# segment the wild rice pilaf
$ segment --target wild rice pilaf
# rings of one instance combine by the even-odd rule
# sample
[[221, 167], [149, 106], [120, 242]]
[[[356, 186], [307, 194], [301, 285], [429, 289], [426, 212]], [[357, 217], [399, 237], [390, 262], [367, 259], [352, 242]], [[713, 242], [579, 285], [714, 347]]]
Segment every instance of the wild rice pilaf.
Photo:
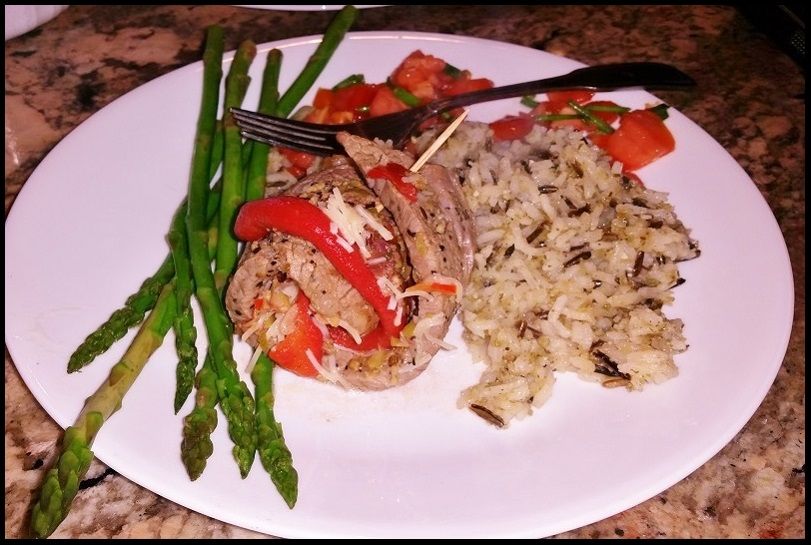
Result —
[[486, 124], [464, 123], [433, 160], [457, 172], [475, 218], [478, 235], [474, 274], [464, 297], [462, 316], [466, 339], [474, 354], [488, 366], [479, 383], [464, 391], [459, 402], [497, 425], [508, 425], [513, 418], [523, 418], [550, 398], [555, 371], [574, 371], [581, 377], [611, 387], [641, 388], [648, 382], [660, 383], [678, 374], [672, 356], [687, 349], [680, 319], [667, 319], [660, 309], [673, 301], [673, 288], [683, 282], [676, 264], [697, 257], [701, 252], [666, 200], [666, 194], [641, 187], [621, 174], [621, 167], [583, 139], [583, 134], [569, 129], [548, 130], [537, 125], [525, 139], [495, 143]]

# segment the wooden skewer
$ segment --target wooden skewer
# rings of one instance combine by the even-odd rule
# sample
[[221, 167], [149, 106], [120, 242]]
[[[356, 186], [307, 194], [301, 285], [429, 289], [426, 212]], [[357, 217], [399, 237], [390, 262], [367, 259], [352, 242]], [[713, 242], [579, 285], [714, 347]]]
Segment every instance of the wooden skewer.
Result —
[[431, 145], [419, 158], [411, 167], [409, 171], [416, 173], [450, 136], [467, 116], [469, 112], [465, 109], [434, 141]]

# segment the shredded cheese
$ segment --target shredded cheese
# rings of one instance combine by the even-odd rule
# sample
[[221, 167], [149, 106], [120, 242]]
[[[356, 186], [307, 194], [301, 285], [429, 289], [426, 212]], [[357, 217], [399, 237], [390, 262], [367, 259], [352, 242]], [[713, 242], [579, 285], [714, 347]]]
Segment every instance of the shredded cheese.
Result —
[[311, 317], [314, 323], [321, 333], [324, 338], [329, 338], [329, 333], [326, 324], [322, 320], [318, 314], [319, 313], [314, 313]]
[[261, 345], [258, 345], [255, 350], [246, 368], [246, 373], [250, 374], [253, 370], [254, 366], [263, 352]]
[[372, 266], [384, 263], [388, 260], [386, 256], [380, 256], [375, 258], [369, 259], [366, 262], [367, 265]]
[[355, 250], [354, 249], [350, 243], [340, 236], [337, 236], [336, 239], [339, 244], [350, 253], [351, 253]]
[[429, 329], [436, 325], [440, 325], [444, 319], [444, 316], [440, 313], [436, 313], [425, 316], [423, 319], [416, 323], [414, 330], [414, 338], [423, 337], [427, 337]]
[[393, 239], [393, 234], [372, 216], [365, 208], [360, 205], [355, 205], [355, 209], [359, 216], [363, 218], [368, 226], [377, 232], [384, 240], [389, 241]]
[[350, 325], [349, 323], [344, 320], [338, 320], [338, 326], [344, 329], [351, 335], [353, 339], [357, 344], [361, 344], [362, 338], [358, 330]]
[[369, 234], [365, 229], [367, 222], [357, 211], [357, 210], [345, 202], [339, 189], [335, 187], [328, 199], [326, 207], [324, 211], [330, 220], [336, 225], [341, 238], [348, 242], [350, 246], [353, 244], [357, 245], [363, 257], [368, 258], [371, 254], [366, 245], [366, 240]]
[[427, 291], [416, 289], [415, 290], [413, 286], [406, 289], [406, 291], [402, 293], [401, 298], [412, 297], [417, 297], [432, 298], [435, 296]]
[[402, 298], [402, 293], [397, 287], [390, 279], [383, 277], [379, 277], [377, 280], [378, 287], [382, 289], [388, 289], [394, 297], [398, 300]]
[[265, 316], [260, 316], [255, 318], [249, 323], [251, 324], [245, 331], [241, 336], [241, 340], [245, 341], [249, 338], [264, 325]]
[[454, 345], [436, 337], [432, 335], [426, 333], [425, 338], [431, 342], [439, 346], [445, 350], [455, 350], [457, 347]]
[[316, 359], [311, 349], [307, 349], [305, 353], [309, 361], [322, 377], [329, 382], [337, 383], [347, 389], [351, 388], [351, 385], [336, 372], [328, 370]]

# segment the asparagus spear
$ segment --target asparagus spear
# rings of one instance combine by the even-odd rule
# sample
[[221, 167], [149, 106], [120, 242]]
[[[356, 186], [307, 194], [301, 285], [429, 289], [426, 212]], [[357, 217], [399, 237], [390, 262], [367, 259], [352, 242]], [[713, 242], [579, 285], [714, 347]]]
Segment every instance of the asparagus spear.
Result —
[[[297, 497], [298, 474], [292, 464], [292, 456], [284, 441], [281, 425], [275, 419], [273, 412], [272, 376], [274, 364], [265, 354], [261, 354], [251, 373], [251, 377], [255, 386], [257, 432], [257, 449], [261, 463], [279, 492], [290, 508], [295, 505]], [[274, 114], [278, 100], [278, 82], [282, 58], [281, 51], [274, 49], [268, 53], [258, 107], [258, 111], [262, 113]], [[252, 142], [251, 160], [248, 169], [246, 193], [246, 201], [262, 198], [264, 193], [269, 146], [258, 142]]]
[[252, 41], [246, 40], [240, 44], [233, 60], [226, 82], [226, 89], [224, 102], [223, 129], [225, 143], [223, 189], [219, 215], [219, 231], [214, 278], [217, 289], [222, 291], [236, 263], [238, 254], [238, 242], [230, 233], [237, 209], [244, 199], [244, 175], [242, 165], [242, 140], [239, 129], [229, 109], [240, 106], [250, 83], [250, 78], [247, 73], [250, 65], [256, 54], [256, 48]]
[[62, 443], [62, 451], [55, 465], [46, 475], [38, 501], [34, 506], [31, 518], [32, 534], [37, 537], [46, 537], [51, 534], [66, 516], [78, 490], [79, 484], [88, 469], [93, 457], [91, 446], [100, 428], [120, 406], [125, 395], [153, 353], [161, 344], [173, 320], [175, 309], [175, 300], [172, 282], [164, 286], [152, 311], [122, 358], [112, 369], [107, 380], [87, 399], [84, 407], [73, 426], [66, 429]]
[[219, 119], [216, 123], [215, 133], [213, 138], [209, 172], [209, 180], [213, 179], [223, 159], [224, 153], [224, 139], [222, 123]]
[[153, 275], [145, 280], [137, 291], [128, 297], [123, 307], [118, 309], [97, 329], [85, 339], [69, 358], [68, 367], [68, 372], [72, 373], [81, 369], [99, 355], [103, 353], [116, 341], [123, 337], [128, 329], [137, 325], [143, 320], [144, 316], [154, 305], [163, 286], [172, 279], [174, 272], [174, 265], [169, 254]]
[[273, 411], [272, 376], [274, 363], [263, 353], [257, 361], [251, 373], [251, 377], [255, 385], [257, 430], [257, 448], [261, 462], [280, 494], [292, 510], [297, 500], [298, 475], [292, 464], [292, 456], [284, 441], [282, 427], [275, 419]]
[[213, 368], [211, 360], [211, 354], [208, 353], [196, 378], [196, 385], [195, 406], [191, 413], [184, 418], [183, 435], [181, 446], [181, 458], [191, 480], [196, 480], [202, 473], [205, 468], [207, 460], [213, 452], [213, 444], [210, 437], [217, 425], [218, 420], [216, 406], [218, 401], [217, 386], [217, 375]]
[[[247, 178], [245, 194], [245, 201], [255, 200], [263, 197], [266, 183], [266, 177], [268, 161], [268, 155], [270, 147], [266, 144], [255, 141], [250, 141], [245, 144], [250, 147], [250, 160], [247, 171]], [[273, 49], [268, 54], [264, 71], [258, 109], [259, 113], [274, 114], [279, 100], [278, 81], [281, 67], [282, 55], [281, 50]]]
[[178, 362], [176, 369], [176, 389], [174, 399], [174, 412], [178, 412], [192, 390], [195, 373], [198, 361], [198, 355], [196, 345], [197, 332], [195, 326], [190, 302], [193, 291], [191, 269], [185, 224], [186, 208], [182, 207], [174, 216], [168, 237], [175, 266], [175, 281], [176, 313], [173, 324]]
[[322, 71], [357, 16], [358, 10], [354, 6], [348, 5], [339, 11], [326, 30], [322, 40], [300, 74], [281, 98], [278, 105], [276, 115], [283, 117], [287, 117], [310, 88]]
[[[197, 362], [197, 352], [195, 343], [197, 335], [190, 304], [193, 288], [185, 219], [187, 209], [185, 199], [174, 216], [168, 237], [177, 274], [177, 314], [173, 326], [178, 357], [178, 364], [176, 370], [176, 389], [174, 401], [175, 414], [185, 402], [193, 387]], [[218, 236], [218, 214], [223, 180], [218, 180], [212, 189], [207, 204], [207, 220], [209, 227], [209, 255], [213, 256], [216, 251], [216, 243]], [[209, 170], [209, 179], [213, 178], [223, 159], [224, 138], [221, 122], [217, 120], [212, 146]], [[216, 416], [211, 431], [216, 427]]]
[[188, 209], [186, 220], [189, 249], [197, 299], [200, 304], [208, 336], [213, 369], [217, 376], [217, 387], [220, 403], [229, 425], [229, 434], [235, 445], [233, 451], [242, 476], [246, 477], [255, 456], [256, 434], [253, 398], [246, 385], [239, 378], [232, 352], [232, 338], [229, 321], [226, 315], [211, 271], [207, 248], [208, 238], [205, 222], [205, 213], [208, 185], [206, 180], [211, 152], [211, 141], [215, 124], [220, 81], [223, 43], [222, 29], [216, 26], [208, 28], [204, 61], [204, 88], [189, 186]]

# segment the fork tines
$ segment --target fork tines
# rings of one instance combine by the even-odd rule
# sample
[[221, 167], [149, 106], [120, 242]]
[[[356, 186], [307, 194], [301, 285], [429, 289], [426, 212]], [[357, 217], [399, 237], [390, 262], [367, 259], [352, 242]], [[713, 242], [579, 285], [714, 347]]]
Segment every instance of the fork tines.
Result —
[[328, 127], [268, 116], [235, 108], [231, 108], [231, 111], [244, 137], [261, 141], [269, 144], [278, 145], [321, 155], [339, 152], [341, 148], [335, 138], [336, 128]]

